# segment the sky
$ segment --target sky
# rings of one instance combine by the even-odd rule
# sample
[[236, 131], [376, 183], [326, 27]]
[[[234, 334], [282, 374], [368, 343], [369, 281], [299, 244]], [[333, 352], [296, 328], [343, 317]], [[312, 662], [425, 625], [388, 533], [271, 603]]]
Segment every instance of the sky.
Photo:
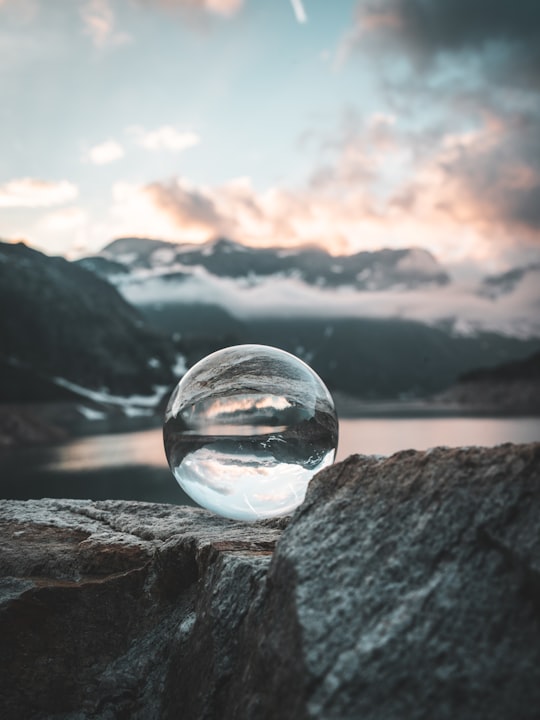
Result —
[[195, 0], [0, 0], [0, 239], [23, 240], [41, 251], [73, 257], [96, 252], [116, 237], [134, 235], [183, 242], [202, 242], [221, 234], [252, 246], [319, 244], [335, 254], [415, 246], [429, 249], [443, 264], [457, 268], [480, 267], [484, 275], [540, 260], [540, 3], [534, 0]]

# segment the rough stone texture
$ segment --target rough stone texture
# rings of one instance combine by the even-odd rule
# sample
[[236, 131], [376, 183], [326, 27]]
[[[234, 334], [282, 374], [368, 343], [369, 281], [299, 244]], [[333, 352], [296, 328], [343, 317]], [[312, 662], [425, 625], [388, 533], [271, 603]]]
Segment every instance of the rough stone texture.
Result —
[[[171, 691], [197, 692], [209, 705], [230, 674], [228, 666], [236, 656], [236, 630], [248, 609], [252, 596], [259, 591], [279, 532], [277, 523], [253, 526], [220, 519], [196, 508], [118, 501], [41, 500], [24, 502], [4, 501], [0, 508], [1, 539], [0, 558], [0, 705], [2, 718], [151, 718], [178, 717], [178, 709], [166, 704]], [[185, 686], [186, 671], [195, 666], [202, 672], [195, 685]], [[201, 635], [212, 648], [210, 656], [198, 650]]]
[[0, 507], [0, 705], [2, 718], [49, 718], [72, 720], [87, 718], [300, 719], [537, 719], [540, 704], [540, 444], [489, 449], [437, 449], [426, 453], [404, 452], [386, 459], [354, 456], [318, 475], [311, 483], [307, 499], [289, 522], [246, 524], [220, 519], [198, 509], [124, 502], [55, 501], [3, 502]]

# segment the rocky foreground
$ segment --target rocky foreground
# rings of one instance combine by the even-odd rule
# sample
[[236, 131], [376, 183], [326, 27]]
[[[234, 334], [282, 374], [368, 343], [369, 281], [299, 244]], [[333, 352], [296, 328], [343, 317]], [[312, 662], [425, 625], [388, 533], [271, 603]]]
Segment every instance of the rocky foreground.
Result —
[[387, 459], [354, 456], [318, 475], [311, 483], [306, 501], [290, 520], [247, 524], [224, 520], [194, 508], [117, 501], [99, 502], [65, 500], [5, 501], [0, 504], [0, 713], [2, 718], [113, 719], [348, 719], [538, 719], [540, 704], [540, 444], [489, 449], [437, 449], [426, 453], [404, 452]]

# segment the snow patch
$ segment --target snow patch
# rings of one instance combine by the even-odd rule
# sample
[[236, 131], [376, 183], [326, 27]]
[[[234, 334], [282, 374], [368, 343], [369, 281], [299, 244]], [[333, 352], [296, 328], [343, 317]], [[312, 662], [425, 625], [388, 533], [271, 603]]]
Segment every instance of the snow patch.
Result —
[[127, 405], [123, 408], [123, 412], [126, 417], [134, 418], [132, 417], [151, 416], [153, 413], [153, 411], [145, 408], [141, 408], [134, 406]]
[[82, 405], [77, 407], [77, 409], [81, 415], [90, 421], [94, 421], [101, 420], [106, 418], [106, 413], [102, 411], [96, 410]]
[[187, 371], [187, 365], [185, 356], [181, 354], [178, 354], [175, 361], [174, 365], [172, 367], [172, 371], [175, 377], [182, 377]]
[[405, 256], [398, 261], [396, 265], [396, 269], [407, 274], [417, 274], [430, 276], [441, 272], [441, 267], [433, 256], [426, 250], [419, 248], [411, 248]]
[[172, 263], [175, 258], [177, 253], [176, 248], [165, 247], [161, 247], [152, 252], [151, 257], [151, 261], [152, 265], [168, 265]]
[[168, 388], [167, 386], [153, 386], [154, 393], [148, 396], [142, 395], [121, 396], [109, 394], [106, 390], [97, 391], [89, 389], [71, 382], [62, 377], [56, 377], [52, 380], [58, 385], [74, 392], [94, 402], [107, 405], [117, 406], [123, 408], [144, 408], [153, 410], [159, 402]]

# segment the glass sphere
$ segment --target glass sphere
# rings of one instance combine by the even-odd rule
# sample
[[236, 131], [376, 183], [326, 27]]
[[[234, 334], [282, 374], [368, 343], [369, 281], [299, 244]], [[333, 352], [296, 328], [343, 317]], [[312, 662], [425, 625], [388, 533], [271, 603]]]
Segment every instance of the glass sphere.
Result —
[[193, 366], [180, 381], [171, 395], [166, 411], [164, 429], [164, 445], [170, 468], [183, 490], [201, 506], [228, 518], [252, 521], [291, 513], [303, 501], [309, 481], [315, 473], [333, 462], [338, 439], [338, 422], [332, 397], [323, 382], [311, 368], [298, 358], [282, 350], [262, 345], [239, 345], [212, 353]]

